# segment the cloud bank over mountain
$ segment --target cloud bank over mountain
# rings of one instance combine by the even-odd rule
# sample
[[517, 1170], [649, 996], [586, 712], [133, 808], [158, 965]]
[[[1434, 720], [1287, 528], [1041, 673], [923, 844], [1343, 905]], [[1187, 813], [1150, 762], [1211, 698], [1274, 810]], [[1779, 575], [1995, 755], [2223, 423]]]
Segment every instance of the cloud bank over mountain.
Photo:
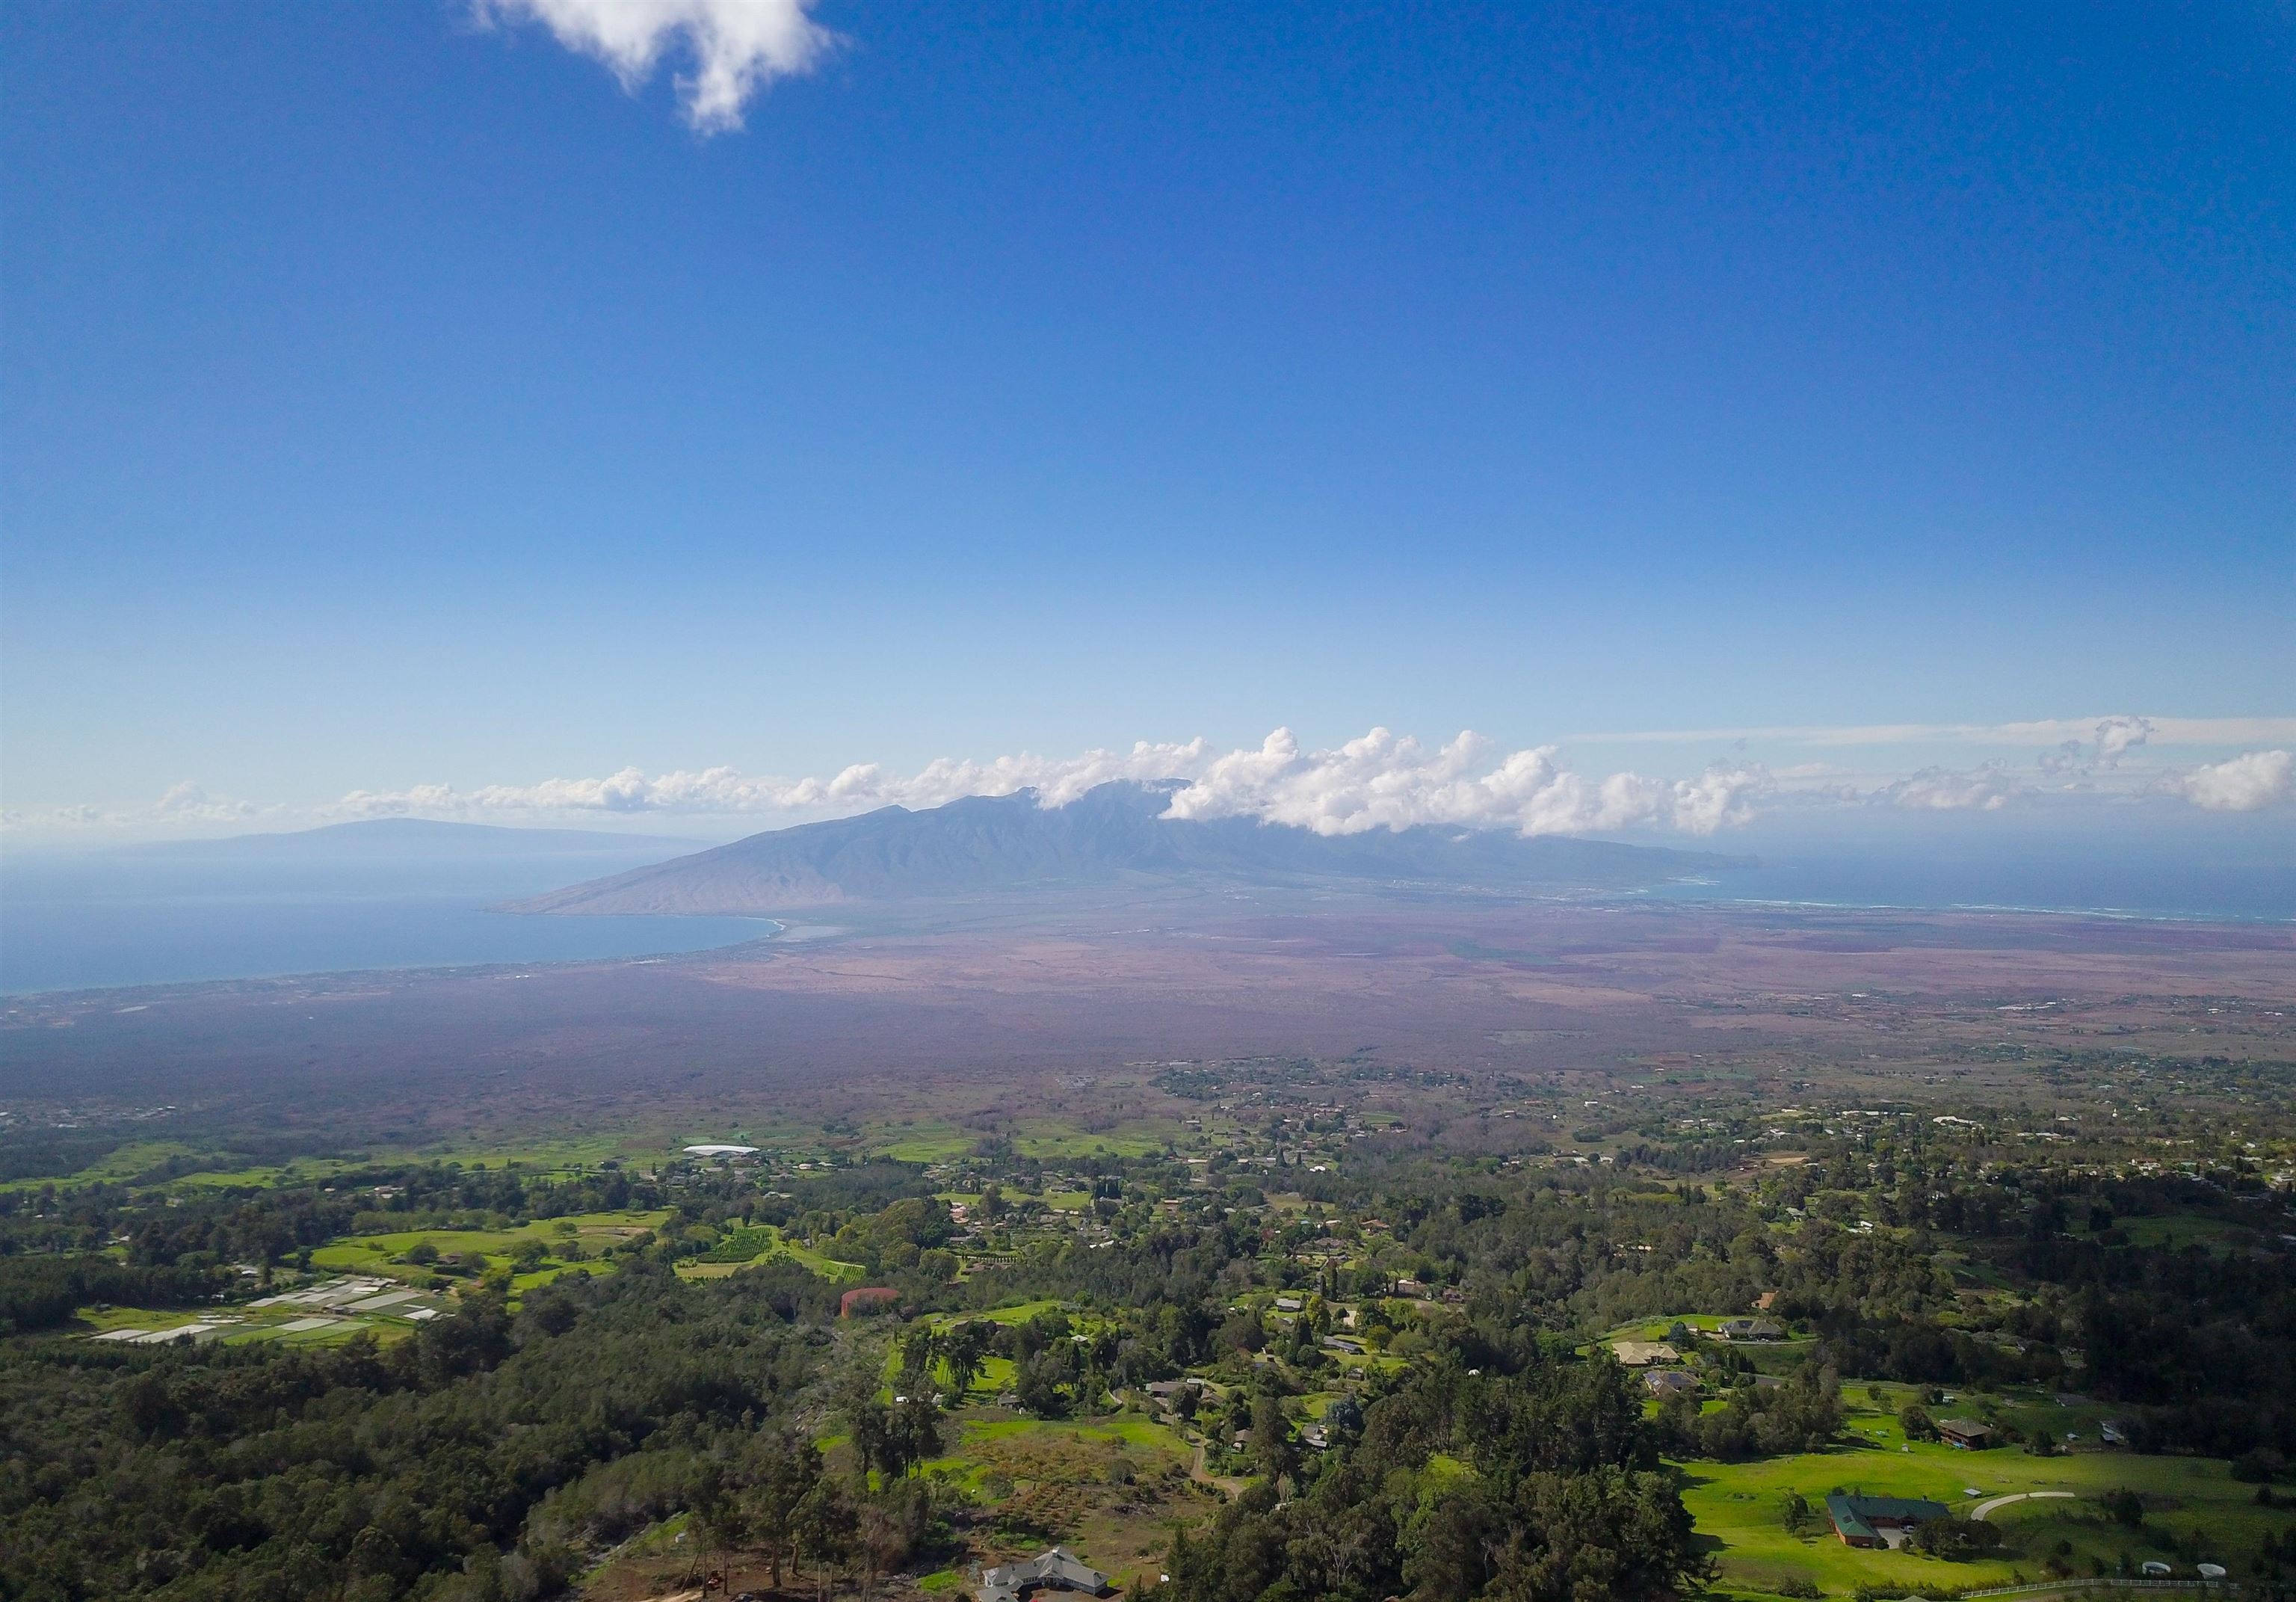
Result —
[[[1100, 785], [1125, 781], [1169, 786], [1169, 818], [1199, 821], [1240, 818], [1292, 826], [1325, 838], [1432, 826], [1538, 836], [1653, 831], [1707, 839], [1764, 814], [1811, 808], [1985, 813], [2078, 796], [2179, 803], [2210, 813], [2259, 812], [2296, 802], [2296, 765], [2282, 747], [2243, 751], [2195, 765], [2163, 760], [2168, 746], [2208, 743], [2225, 732], [2277, 732], [2271, 719], [2226, 725], [2114, 714], [2086, 721], [1956, 728], [1954, 744], [1999, 745], [2001, 727], [2030, 731], [2054, 742], [2021, 763], [2000, 756], [1962, 764], [1765, 762], [1736, 751], [1679, 777], [1634, 771], [1582, 772], [1555, 743], [1510, 750], [1471, 730], [1433, 747], [1382, 727], [1333, 747], [1308, 747], [1288, 727], [1277, 727], [1257, 746], [1221, 751], [1201, 737], [1052, 757], [1023, 752], [983, 760], [941, 758], [904, 773], [882, 763], [854, 763], [827, 776], [762, 777], [726, 766], [650, 774], [633, 766], [603, 776], [458, 787], [442, 783], [353, 791], [324, 806], [298, 808], [234, 799], [185, 780], [149, 807], [120, 810], [78, 804], [5, 814], [11, 831], [163, 830], [401, 817], [536, 821], [630, 817], [828, 818], [896, 805], [921, 810], [964, 798], [1034, 792], [1044, 807], [1064, 808]], [[1839, 745], [1841, 730], [1801, 731], [1811, 747]]]

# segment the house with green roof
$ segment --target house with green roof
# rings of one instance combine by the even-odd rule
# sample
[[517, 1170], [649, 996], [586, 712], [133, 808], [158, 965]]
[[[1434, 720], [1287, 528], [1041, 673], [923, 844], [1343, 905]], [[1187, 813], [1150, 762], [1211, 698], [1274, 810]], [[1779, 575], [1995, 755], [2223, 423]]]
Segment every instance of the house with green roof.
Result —
[[1838, 1492], [1827, 1496], [1826, 1509], [1838, 1536], [1846, 1546], [1875, 1549], [1895, 1546], [1903, 1539], [1901, 1532], [1919, 1524], [1951, 1516], [1949, 1508], [1932, 1499], [1853, 1495]]

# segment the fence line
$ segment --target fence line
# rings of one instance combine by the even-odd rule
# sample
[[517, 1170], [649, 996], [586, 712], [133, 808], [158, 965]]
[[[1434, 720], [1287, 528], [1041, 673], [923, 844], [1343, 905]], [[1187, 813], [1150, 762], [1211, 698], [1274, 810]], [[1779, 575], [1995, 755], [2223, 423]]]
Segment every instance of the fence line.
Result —
[[1964, 1598], [2046, 1593], [2064, 1594], [2099, 1590], [2164, 1590], [2195, 1591], [2205, 1595], [2238, 1593], [2238, 1582], [2218, 1580], [2101, 1576], [2084, 1579], [2038, 1582], [1970, 1590], [1959, 1593]]

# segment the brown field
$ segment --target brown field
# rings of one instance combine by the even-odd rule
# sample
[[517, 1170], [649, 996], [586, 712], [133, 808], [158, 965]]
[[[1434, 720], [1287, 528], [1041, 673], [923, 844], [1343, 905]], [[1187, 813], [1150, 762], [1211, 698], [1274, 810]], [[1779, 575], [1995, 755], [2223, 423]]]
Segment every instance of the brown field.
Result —
[[1901, 1091], [1948, 1084], [1961, 1095], [2032, 1090], [2036, 1063], [2097, 1052], [2283, 1065], [2296, 1056], [2296, 931], [2015, 915], [1798, 912], [1600, 904], [1405, 905], [1365, 901], [1285, 910], [1142, 908], [1117, 916], [985, 919], [972, 930], [867, 932], [646, 962], [390, 974], [85, 993], [19, 1001], [0, 1015], [0, 1097], [36, 1105], [169, 1104], [297, 1126], [367, 1117], [365, 1138], [416, 1138], [499, 1122], [577, 1127], [608, 1112], [627, 1121], [635, 1097], [662, 1110], [806, 1110], [833, 1089], [841, 1105], [979, 1094], [988, 1081], [1139, 1079], [1142, 1064], [1275, 1056], [1526, 1078], [1556, 1089], [1620, 1079], [1784, 1090], [1815, 1074]]

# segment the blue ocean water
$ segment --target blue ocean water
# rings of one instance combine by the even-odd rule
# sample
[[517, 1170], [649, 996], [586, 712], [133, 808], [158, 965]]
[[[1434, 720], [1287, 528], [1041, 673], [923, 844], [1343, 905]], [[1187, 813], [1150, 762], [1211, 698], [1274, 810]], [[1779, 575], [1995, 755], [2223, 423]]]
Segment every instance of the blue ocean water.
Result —
[[1705, 873], [1652, 892], [1657, 899], [1920, 909], [2021, 909], [2133, 917], [2251, 922], [2296, 922], [2296, 833], [2284, 817], [2209, 819], [2175, 830], [2139, 826], [2144, 820], [2110, 815], [2098, 818], [2056, 819], [2049, 828], [1984, 818], [1892, 820], [1890, 830], [1849, 831], [1858, 819], [1824, 828], [1792, 817], [1713, 839], [1710, 849], [1749, 859], [1742, 865]]
[[767, 919], [706, 916], [545, 916], [489, 911], [496, 903], [660, 860], [690, 847], [672, 845], [495, 859], [195, 858], [125, 853], [42, 857], [13, 853], [0, 867], [0, 992], [15, 993], [373, 969], [562, 961], [666, 954], [731, 945], [771, 936], [780, 926]]

